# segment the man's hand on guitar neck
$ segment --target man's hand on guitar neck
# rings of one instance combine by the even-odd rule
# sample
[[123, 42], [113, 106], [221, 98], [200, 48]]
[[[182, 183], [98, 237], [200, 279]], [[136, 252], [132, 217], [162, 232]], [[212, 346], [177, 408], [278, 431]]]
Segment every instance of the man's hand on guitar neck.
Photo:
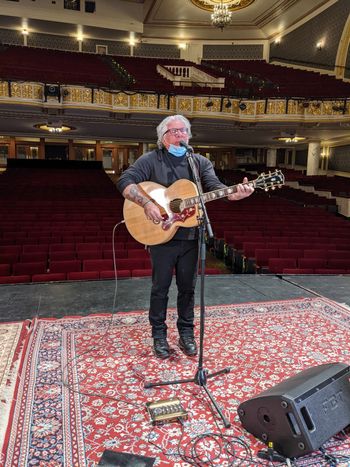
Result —
[[249, 185], [248, 180], [245, 176], [242, 183], [237, 185], [237, 191], [234, 193], [230, 194], [227, 198], [231, 201], [235, 201], [240, 200], [249, 196], [254, 192], [254, 188], [250, 183]]

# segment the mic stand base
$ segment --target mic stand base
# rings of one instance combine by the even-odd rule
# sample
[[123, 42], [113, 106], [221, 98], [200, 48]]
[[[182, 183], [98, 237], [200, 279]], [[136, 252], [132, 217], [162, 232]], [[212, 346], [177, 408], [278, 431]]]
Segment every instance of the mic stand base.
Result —
[[150, 383], [150, 382], [144, 384], [144, 388], [151, 388], [156, 386], [160, 386], [177, 384], [194, 383], [198, 385], [203, 388], [208, 396], [212, 403], [222, 420], [226, 429], [232, 425], [230, 423], [224, 415], [221, 410], [213, 396], [207, 387], [207, 379], [214, 377], [221, 374], [226, 374], [230, 372], [232, 368], [228, 367], [210, 374], [204, 369], [198, 369], [194, 377], [195, 378], [187, 379]]

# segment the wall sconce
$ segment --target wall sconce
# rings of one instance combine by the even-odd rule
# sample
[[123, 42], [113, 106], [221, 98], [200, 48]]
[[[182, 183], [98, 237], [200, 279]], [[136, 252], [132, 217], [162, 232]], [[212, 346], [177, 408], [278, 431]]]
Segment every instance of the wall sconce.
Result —
[[186, 50], [187, 48], [187, 44], [185, 43], [179, 43], [178, 46], [179, 49], [182, 50]]
[[276, 46], [280, 45], [281, 41], [281, 38], [276, 38], [274, 42], [274, 43]]
[[242, 111], [246, 110], [247, 107], [245, 103], [241, 102], [240, 102], [238, 106], [241, 111]]
[[320, 42], [317, 42], [316, 46], [317, 50], [321, 51], [323, 49], [324, 45], [323, 41], [318, 41]]
[[21, 32], [23, 34], [21, 35], [28, 36], [29, 32], [26, 28], [23, 28]]

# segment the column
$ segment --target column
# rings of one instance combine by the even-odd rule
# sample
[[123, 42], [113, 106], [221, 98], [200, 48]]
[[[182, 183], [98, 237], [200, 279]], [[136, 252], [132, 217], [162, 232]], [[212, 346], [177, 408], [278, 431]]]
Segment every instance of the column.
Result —
[[293, 148], [292, 151], [292, 168], [296, 167], [295, 166], [296, 160], [296, 148]]
[[11, 135], [9, 143], [9, 147], [8, 158], [14, 159], [15, 157], [16, 159], [16, 144], [15, 137], [12, 137]]
[[96, 143], [95, 152], [96, 150], [96, 160], [98, 161], [102, 161], [102, 152], [101, 141], [97, 140]]
[[318, 173], [319, 167], [319, 163], [321, 150], [321, 146], [319, 141], [314, 141], [316, 142], [310, 142], [308, 147], [307, 168], [307, 175], [317, 175]]
[[277, 149], [275, 148], [268, 148], [267, 151], [266, 159], [266, 163], [267, 167], [276, 167], [277, 161]]
[[73, 144], [73, 139], [68, 139], [68, 159], [70, 160], [74, 160], [75, 158], [75, 156]]
[[45, 159], [45, 138], [40, 138], [39, 147], [38, 158], [41, 159]]
[[284, 157], [284, 165], [287, 166], [289, 165], [289, 156], [290, 150], [289, 148], [285, 148]]

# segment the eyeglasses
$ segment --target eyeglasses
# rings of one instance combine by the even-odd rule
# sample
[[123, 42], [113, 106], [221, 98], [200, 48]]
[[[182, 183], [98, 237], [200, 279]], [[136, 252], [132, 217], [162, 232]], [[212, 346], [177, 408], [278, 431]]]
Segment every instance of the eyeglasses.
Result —
[[177, 135], [179, 133], [186, 134], [190, 133], [189, 132], [188, 128], [184, 127], [182, 128], [172, 128], [167, 130], [164, 134], [165, 136], [168, 132], [169, 133], [173, 135]]

